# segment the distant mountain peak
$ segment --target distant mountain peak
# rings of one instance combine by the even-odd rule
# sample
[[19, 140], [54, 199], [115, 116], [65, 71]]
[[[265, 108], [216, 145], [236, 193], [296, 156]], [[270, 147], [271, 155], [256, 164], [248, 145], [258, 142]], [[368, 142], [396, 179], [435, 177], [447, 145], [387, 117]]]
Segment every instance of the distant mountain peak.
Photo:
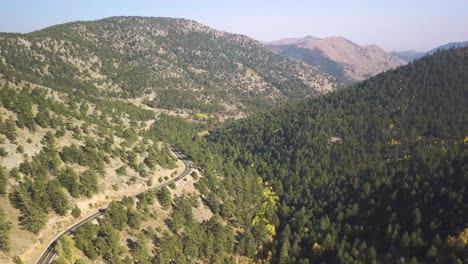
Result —
[[[192, 20], [178, 18], [154, 17], [116, 16], [93, 21], [78, 21], [53, 26], [27, 34], [6, 35], [0, 33], [0, 74], [11, 73], [23, 76], [28, 76], [29, 80], [47, 81], [47, 85], [80, 87], [83, 81], [89, 83], [89, 89], [125, 97], [137, 97], [149, 100], [148, 105], [171, 110], [180, 108], [233, 115], [248, 113], [263, 108], [270, 107], [278, 102], [293, 99], [300, 99], [333, 90], [337, 83], [334, 78], [313, 66], [280, 56], [257, 41], [244, 35], [230, 33], [211, 28]], [[148, 99], [148, 95], [157, 98], [167, 98], [157, 102]], [[33, 49], [35, 57], [21, 51]]]
[[342, 41], [353, 42], [348, 39], [342, 36], [331, 36], [329, 37], [324, 38], [321, 40], [335, 40]]
[[371, 45], [361, 46], [346, 38], [341, 36], [333, 36], [324, 38], [292, 38], [279, 40], [268, 43], [269, 46], [281, 54], [287, 56], [297, 59], [316, 66], [342, 80], [349, 81], [360, 81], [383, 71], [405, 64], [405, 61], [388, 53], [378, 45], [373, 44]]
[[390, 53], [408, 62], [423, 57], [423, 56], [432, 54], [438, 50], [445, 50], [447, 49], [459, 47], [459, 48], [463, 47], [468, 46], [468, 41], [463, 41], [465, 42], [451, 42], [437, 47], [430, 50], [426, 52], [420, 52], [412, 50], [398, 51], [394, 51]]
[[320, 38], [311, 35], [307, 35], [307, 36], [295, 38], [284, 38], [279, 40], [268, 42], [267, 43], [267, 44], [280, 45], [295, 45], [306, 42], [314, 40], [320, 40]]

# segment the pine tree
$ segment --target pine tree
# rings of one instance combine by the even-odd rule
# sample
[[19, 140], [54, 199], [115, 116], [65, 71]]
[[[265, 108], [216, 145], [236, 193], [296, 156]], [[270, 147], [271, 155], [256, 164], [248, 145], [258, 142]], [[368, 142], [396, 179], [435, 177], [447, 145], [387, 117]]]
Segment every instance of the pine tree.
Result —
[[3, 127], [3, 131], [0, 131], [0, 133], [3, 133], [10, 141], [14, 141], [16, 139], [17, 135], [17, 127], [15, 122], [12, 117], [9, 117], [9, 118], [5, 120]]
[[141, 213], [135, 210], [128, 210], [128, 224], [131, 228], [135, 229], [139, 229], [141, 224], [142, 218]]
[[69, 263], [74, 264], [78, 257], [77, 254], [77, 249], [75, 245], [75, 241], [69, 235], [65, 235], [61, 237], [57, 243], [56, 249], [58, 254], [57, 263], [65, 263], [65, 264]]
[[10, 235], [11, 223], [6, 220], [6, 218], [5, 214], [1, 208], [0, 209], [0, 250], [3, 251], [9, 251], [10, 247]]
[[430, 258], [434, 258], [437, 257], [438, 253], [437, 246], [436, 248], [433, 244], [428, 250], [426, 255]]
[[74, 218], [78, 218], [81, 214], [81, 210], [80, 209], [76, 204], [75, 207], [72, 209], [71, 214]]
[[289, 252], [289, 246], [290, 248], [289, 242], [290, 241], [286, 240], [285, 241], [281, 247], [279, 259], [280, 264], [281, 263], [290, 263]]
[[405, 231], [402, 237], [401, 236], [401, 240], [400, 243], [401, 247], [405, 248], [409, 248], [410, 243], [410, 239], [409, 235], [407, 231]]
[[127, 223], [128, 219], [127, 213], [127, 209], [120, 203], [116, 202], [111, 202], [104, 215], [104, 218], [115, 228], [119, 230], [123, 230]]
[[98, 181], [97, 177], [96, 172], [95, 172], [91, 170], [86, 170], [80, 177], [80, 187], [79, 187], [81, 195], [85, 195], [86, 197], [90, 197], [98, 191]]
[[144, 238], [142, 239], [140, 239], [134, 243], [134, 247], [132, 250], [132, 256], [133, 256], [136, 263], [146, 264], [150, 264], [150, 255], [148, 251], [148, 247], [146, 242]]
[[40, 127], [45, 128], [49, 126], [50, 122], [50, 115], [48, 111], [46, 110], [42, 110], [40, 108], [34, 119], [35, 123], [39, 125]]
[[0, 196], [5, 196], [3, 195], [7, 194], [8, 177], [8, 173], [5, 167], [0, 166]]
[[47, 191], [50, 201], [53, 210], [58, 214], [62, 216], [66, 214], [66, 213], [69, 209], [69, 203], [63, 191], [60, 183], [58, 180], [54, 179], [54, 180], [49, 181], [47, 187]]
[[171, 205], [172, 199], [170, 190], [166, 187], [165, 186], [163, 187], [157, 191], [157, 196], [158, 200], [162, 207], [167, 209]]
[[433, 245], [437, 246], [435, 247], [440, 247], [442, 245], [442, 241], [439, 235], [440, 234], [436, 234], [436, 235], [433, 240]]
[[58, 177], [59, 182], [60, 181], [61, 185], [65, 187], [68, 191], [72, 197], [79, 197], [80, 191], [80, 187], [78, 181], [77, 182], [78, 177], [73, 169], [69, 167], [65, 167], [65, 169], [63, 169], [59, 172]]
[[47, 215], [45, 212], [38, 208], [34, 207], [34, 205], [33, 205], [26, 207], [23, 213], [23, 215], [21, 219], [21, 223], [27, 230], [32, 232], [36, 234], [43, 228], [47, 220]]
[[421, 213], [419, 209], [420, 208], [416, 208], [413, 213], [414, 221], [413, 219], [413, 224], [416, 228], [417, 227], [420, 225], [422, 216], [421, 217]]

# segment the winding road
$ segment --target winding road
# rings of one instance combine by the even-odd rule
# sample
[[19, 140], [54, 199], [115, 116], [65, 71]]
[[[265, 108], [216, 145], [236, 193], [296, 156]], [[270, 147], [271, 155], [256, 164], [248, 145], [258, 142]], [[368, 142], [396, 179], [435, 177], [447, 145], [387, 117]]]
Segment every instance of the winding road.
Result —
[[[107, 208], [108, 207], [103, 207], [91, 215], [77, 222], [70, 226], [59, 234], [49, 243], [47, 247], [35, 263], [40, 264], [47, 264], [51, 263], [57, 255], [57, 250], [56, 252], [55, 247], [59, 239], [63, 237], [64, 235], [72, 233], [75, 229], [87, 222], [91, 221], [103, 215]], [[182, 179], [191, 173], [192, 169], [191, 163], [187, 160], [185, 156], [173, 148], [172, 150], [178, 158], [178, 159], [182, 161], [185, 167], [184, 171], [176, 177], [166, 182], [156, 186], [151, 190], [156, 190], [165, 186], [167, 186]], [[141, 194], [134, 195], [133, 197], [136, 198]]]

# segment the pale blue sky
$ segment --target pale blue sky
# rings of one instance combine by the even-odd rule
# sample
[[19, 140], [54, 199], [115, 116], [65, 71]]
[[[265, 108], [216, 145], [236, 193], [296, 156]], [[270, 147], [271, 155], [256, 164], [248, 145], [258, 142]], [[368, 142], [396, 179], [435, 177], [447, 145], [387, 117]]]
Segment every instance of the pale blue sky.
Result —
[[164, 1], [154, 0], [60, 0], [3, 0], [0, 7], [0, 32], [28, 32], [59, 23], [80, 20], [93, 20], [111, 16], [126, 15], [180, 17], [196, 20], [211, 27], [231, 32], [245, 34], [256, 39], [265, 41], [288, 37], [311, 35], [322, 37], [341, 35], [359, 44], [377, 44], [388, 50], [404, 50], [411, 49], [423, 51], [448, 42], [468, 40], [468, 0], [448, 0], [444, 1], [426, 0], [330, 0], [326, 1], [304, 0], [289, 0], [285, 1], [269, 0], [236, 0], [197, 0], [187, 1], [168, 0]]

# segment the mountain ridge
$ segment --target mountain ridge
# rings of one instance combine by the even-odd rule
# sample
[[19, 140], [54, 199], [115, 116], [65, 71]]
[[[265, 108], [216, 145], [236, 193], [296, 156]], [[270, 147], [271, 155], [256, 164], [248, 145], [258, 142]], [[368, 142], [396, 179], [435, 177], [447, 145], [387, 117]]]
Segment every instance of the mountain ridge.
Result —
[[[1, 34], [0, 73], [14, 75], [34, 81], [40, 81], [57, 86], [85, 86], [91, 93], [99, 90], [111, 96], [124, 97], [143, 96], [151, 107], [176, 108], [187, 108], [191, 110], [222, 112], [229, 114], [230, 109], [239, 112], [249, 112], [259, 107], [266, 108], [281, 101], [306, 97], [334, 89], [337, 82], [330, 76], [311, 66], [281, 57], [267, 49], [257, 41], [242, 35], [216, 30], [192, 20], [168, 18], [140, 17], [112, 17], [94, 21], [72, 22], [53, 26], [26, 34]], [[165, 102], [154, 101], [154, 95], [166, 96], [168, 94], [179, 99], [170, 106]], [[184, 98], [190, 98], [191, 104], [180, 102]]]
[[[315, 65], [340, 79], [350, 82], [359, 81], [372, 76], [383, 71], [405, 64], [404, 61], [388, 53], [376, 44], [361, 46], [343, 37], [335, 36], [320, 39], [316, 39], [299, 38], [292, 41], [282, 40], [266, 44], [274, 50], [283, 55], [301, 60], [312, 65]], [[291, 43], [289, 44], [280, 44], [282, 43]]]
[[319, 40], [320, 38], [310, 35], [306, 35], [308, 36], [300, 37], [294, 37], [275, 40], [268, 42], [264, 42], [267, 43], [269, 45], [288, 45], [297, 44], [309, 41], [310, 40]]
[[431, 49], [429, 51], [425, 52], [421, 52], [412, 50], [402, 51], [392, 51], [391, 54], [392, 54], [399, 57], [404, 60], [409, 62], [422, 57], [426, 55], [428, 55], [432, 54], [438, 50], [443, 50], [458, 47], [463, 47], [468, 46], [468, 41], [463, 41], [461, 42], [452, 42], [441, 45]]
[[263, 180], [271, 185], [280, 198], [281, 206], [278, 215], [279, 222], [277, 232], [281, 234], [275, 248], [274, 263], [396, 263], [403, 260], [413, 263], [456, 262], [461, 263], [467, 259], [466, 245], [468, 207], [464, 206], [468, 193], [467, 189], [468, 153], [466, 132], [468, 128], [467, 115], [468, 47], [436, 52], [407, 65], [382, 73], [349, 87], [312, 99], [279, 107], [269, 112], [253, 115], [241, 120], [236, 120], [210, 132], [206, 138], [220, 146], [227, 157], [234, 157], [242, 166], [256, 170]]
[[[128, 199], [128, 195], [142, 192], [180, 172], [182, 164], [171, 154], [167, 137], [156, 137], [158, 128], [167, 129], [178, 124], [169, 118], [190, 124], [170, 133], [193, 131], [191, 125], [201, 128], [212, 126], [225, 118], [237, 118], [287, 102], [315, 96], [338, 86], [335, 79], [312, 66], [280, 56], [254, 40], [245, 36], [215, 30], [192, 20], [165, 18], [113, 17], [96, 21], [71, 22], [28, 33], [0, 33], [0, 263], [13, 263], [20, 259], [26, 263], [33, 263], [56, 233], [82, 214], [88, 214], [113, 200]], [[239, 240], [236, 230], [251, 228], [251, 221], [257, 211], [261, 212], [261, 186], [254, 177], [244, 171], [228, 169], [236, 183], [225, 185], [218, 174], [227, 170], [222, 162], [216, 162], [216, 170], [211, 165], [168, 188], [163, 188], [161, 193], [149, 192], [137, 198], [127, 210], [117, 201], [111, 203], [103, 218], [99, 233], [78, 242], [77, 236], [63, 238], [77, 241], [72, 251], [83, 251], [79, 258], [117, 263], [129, 258], [134, 247], [120, 244], [118, 232], [125, 227], [142, 234], [141, 221], [147, 221], [147, 227], [156, 225], [171, 232], [154, 236], [154, 248], [161, 251], [155, 258], [173, 259], [174, 244], [160, 245], [157, 240], [166, 241], [179, 232], [171, 219], [180, 220], [181, 212], [194, 212], [194, 216], [188, 215], [191, 225], [190, 237], [204, 243], [208, 251], [177, 255], [177, 260], [222, 263], [234, 253], [234, 244], [223, 245], [227, 241]], [[255, 252], [236, 249], [236, 257], [254, 259]], [[89, 222], [77, 230], [97, 231], [98, 225]], [[95, 242], [100, 243], [104, 237], [108, 247], [88, 246]], [[221, 213], [218, 201], [232, 205]], [[202, 156], [196, 163], [205, 165], [210, 158]], [[214, 254], [213, 243], [221, 246]], [[236, 224], [225, 224], [232, 220], [237, 215]], [[61, 261], [68, 257], [59, 252]], [[265, 234], [260, 226], [253, 228]], [[154, 262], [148, 258], [139, 263]], [[258, 238], [249, 241], [261, 244]], [[208, 197], [208, 203], [202, 201], [202, 197]]]

